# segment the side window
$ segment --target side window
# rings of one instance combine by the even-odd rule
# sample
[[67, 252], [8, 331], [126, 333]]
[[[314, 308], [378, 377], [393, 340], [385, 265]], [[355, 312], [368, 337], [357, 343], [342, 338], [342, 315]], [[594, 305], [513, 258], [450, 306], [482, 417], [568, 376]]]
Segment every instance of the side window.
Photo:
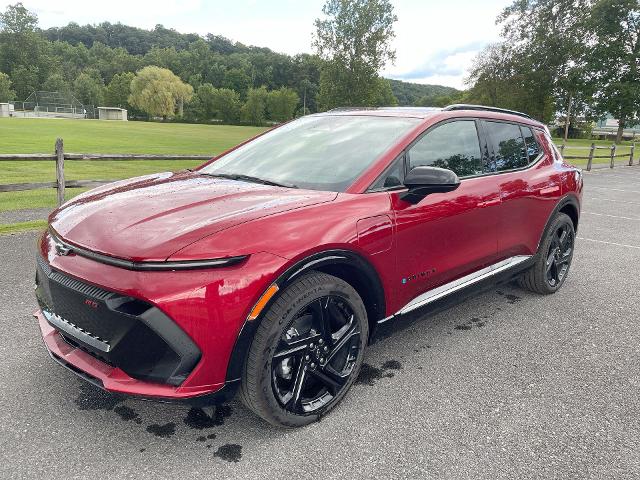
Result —
[[477, 130], [475, 121], [468, 120], [450, 122], [435, 128], [426, 134], [407, 152], [409, 169], [419, 166], [431, 166], [450, 169], [460, 177], [476, 175], [483, 173], [482, 163]]
[[399, 156], [392, 164], [378, 179], [369, 189], [369, 191], [373, 191], [402, 186], [404, 178], [404, 155]]
[[537, 158], [541, 151], [540, 145], [539, 145], [535, 136], [531, 128], [527, 127], [521, 127], [525, 142], [527, 150], [528, 162], [531, 163]]
[[487, 121], [484, 125], [492, 141], [493, 147], [493, 154], [490, 158], [486, 166], [487, 172], [496, 172], [521, 168], [527, 166], [529, 162], [527, 151], [520, 127], [514, 124]]

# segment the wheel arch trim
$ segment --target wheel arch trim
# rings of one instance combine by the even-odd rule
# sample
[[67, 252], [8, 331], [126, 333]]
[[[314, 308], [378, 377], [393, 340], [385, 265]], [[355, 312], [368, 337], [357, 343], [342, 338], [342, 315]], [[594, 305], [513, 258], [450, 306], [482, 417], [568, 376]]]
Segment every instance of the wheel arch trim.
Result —
[[[345, 267], [353, 269], [362, 277], [368, 280], [375, 304], [372, 308], [378, 312], [377, 316], [381, 318], [385, 315], [386, 302], [384, 289], [380, 276], [374, 266], [360, 254], [352, 250], [340, 249], [331, 249], [309, 255], [297, 261], [287, 268], [268, 286], [265, 292], [273, 285], [278, 285], [278, 292], [272, 296], [255, 319], [246, 319], [239, 333], [228, 361], [226, 381], [232, 381], [241, 378], [247, 354], [252, 343], [255, 334], [262, 320], [264, 312], [277, 300], [279, 293], [300, 276], [308, 271]], [[369, 323], [374, 326], [379, 318], [369, 318]]]
[[536, 254], [538, 253], [541, 245], [555, 217], [560, 210], [569, 205], [575, 209], [576, 215], [575, 231], [577, 232], [578, 223], [580, 215], [580, 204], [577, 196], [573, 193], [569, 193], [560, 199], [550, 214], [543, 230], [538, 240], [536, 250]]

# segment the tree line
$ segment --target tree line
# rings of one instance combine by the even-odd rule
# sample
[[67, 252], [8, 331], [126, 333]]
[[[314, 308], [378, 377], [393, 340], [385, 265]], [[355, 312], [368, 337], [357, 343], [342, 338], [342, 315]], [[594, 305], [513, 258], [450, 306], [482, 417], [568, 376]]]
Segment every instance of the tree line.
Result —
[[474, 60], [465, 91], [386, 80], [378, 74], [396, 55], [391, 47], [396, 19], [390, 0], [327, 0], [315, 24], [314, 46], [317, 54], [283, 55], [264, 48], [243, 45], [215, 35], [182, 34], [158, 25], [152, 31], [110, 23], [82, 26], [72, 23], [64, 27], [40, 30], [36, 17], [18, 2], [0, 13], [0, 100], [24, 99], [35, 90], [71, 92], [84, 104], [127, 107], [133, 116], [180, 117], [188, 121], [213, 121], [259, 123], [267, 121], [279, 122], [297, 115], [343, 106], [370, 106], [393, 105], [441, 106], [452, 103], [476, 103], [523, 111], [546, 123], [565, 117], [567, 132], [576, 131], [582, 121], [611, 115], [619, 120], [618, 141], [624, 128], [640, 120], [640, 7], [637, 0], [514, 0], [496, 19], [502, 30], [502, 40], [485, 48]]
[[[79, 25], [75, 23], [43, 30], [39, 28], [37, 16], [18, 3], [10, 6], [0, 15], [0, 101], [17, 100], [23, 101], [35, 90], [70, 92], [83, 104], [128, 108], [131, 116], [180, 117], [188, 121], [207, 121], [214, 119], [229, 123], [241, 122], [258, 124], [267, 121], [283, 121], [293, 116], [340, 106], [425, 105], [438, 101], [442, 102], [459, 91], [447, 87], [414, 84], [378, 77], [378, 69], [388, 58], [388, 40], [393, 36], [392, 25], [395, 20], [390, 3], [383, 0], [327, 1], [323, 18], [316, 21], [316, 46], [319, 54], [283, 55], [264, 48], [244, 45], [217, 35], [184, 34], [160, 25], [150, 30], [105, 22], [98, 25]], [[325, 32], [346, 18], [356, 20], [338, 42]], [[338, 52], [356, 45], [349, 59]], [[154, 98], [148, 93], [163, 86], [162, 93]], [[141, 76], [134, 91], [132, 81]], [[146, 88], [139, 88], [143, 82], [150, 83]], [[162, 72], [150, 66], [168, 70]]]
[[640, 121], [640, 5], [638, 0], [518, 0], [503, 10], [496, 22], [502, 27], [502, 41], [488, 46], [476, 58], [468, 79], [469, 89], [465, 95], [470, 102], [510, 108], [523, 111], [548, 124], [558, 116], [566, 120], [566, 131], [575, 131], [580, 119], [592, 120], [609, 114], [619, 120], [617, 142], [621, 140], [624, 128]]

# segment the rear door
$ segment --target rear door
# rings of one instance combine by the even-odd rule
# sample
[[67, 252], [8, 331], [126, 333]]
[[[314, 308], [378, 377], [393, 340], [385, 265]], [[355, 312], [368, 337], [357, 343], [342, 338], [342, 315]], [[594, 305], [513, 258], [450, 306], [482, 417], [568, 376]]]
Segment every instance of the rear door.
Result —
[[[404, 173], [418, 166], [434, 166], [453, 170], [461, 179], [460, 187], [453, 192], [431, 194], [415, 205], [402, 200], [403, 190], [392, 191], [391, 195], [396, 231], [397, 282], [400, 288], [399, 301], [403, 305], [420, 294], [493, 263], [497, 254], [497, 212], [500, 201], [499, 190], [494, 178], [481, 176], [484, 171], [481, 141], [478, 129], [478, 121], [471, 119], [458, 119], [441, 123], [432, 127], [407, 149], [404, 157], [397, 161], [405, 164]], [[386, 180], [386, 186], [400, 183], [398, 164], [389, 169], [391, 180]]]
[[487, 168], [497, 182], [500, 193], [501, 203], [498, 212], [498, 256], [500, 260], [518, 255], [533, 255], [546, 223], [561, 193], [560, 176], [553, 168], [553, 157], [541, 147], [543, 133], [528, 126], [500, 121], [482, 121], [482, 127], [488, 139], [489, 157]]

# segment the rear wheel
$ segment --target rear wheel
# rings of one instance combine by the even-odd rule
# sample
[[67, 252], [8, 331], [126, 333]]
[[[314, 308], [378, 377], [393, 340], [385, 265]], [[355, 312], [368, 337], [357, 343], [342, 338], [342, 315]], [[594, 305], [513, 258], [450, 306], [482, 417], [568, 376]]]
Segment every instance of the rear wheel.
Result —
[[519, 278], [519, 286], [537, 293], [546, 294], [555, 293], [563, 284], [568, 274], [573, 255], [575, 240], [575, 231], [571, 218], [565, 214], [559, 212], [551, 225], [540, 247], [536, 263]]
[[317, 420], [335, 406], [342, 399], [353, 383], [359, 372], [368, 335], [368, 326], [365, 306], [357, 293], [347, 282], [330, 275], [315, 272], [301, 277], [285, 289], [266, 313], [257, 331], [246, 362], [241, 387], [241, 397], [244, 403], [257, 414], [272, 424], [290, 427], [302, 426]]

